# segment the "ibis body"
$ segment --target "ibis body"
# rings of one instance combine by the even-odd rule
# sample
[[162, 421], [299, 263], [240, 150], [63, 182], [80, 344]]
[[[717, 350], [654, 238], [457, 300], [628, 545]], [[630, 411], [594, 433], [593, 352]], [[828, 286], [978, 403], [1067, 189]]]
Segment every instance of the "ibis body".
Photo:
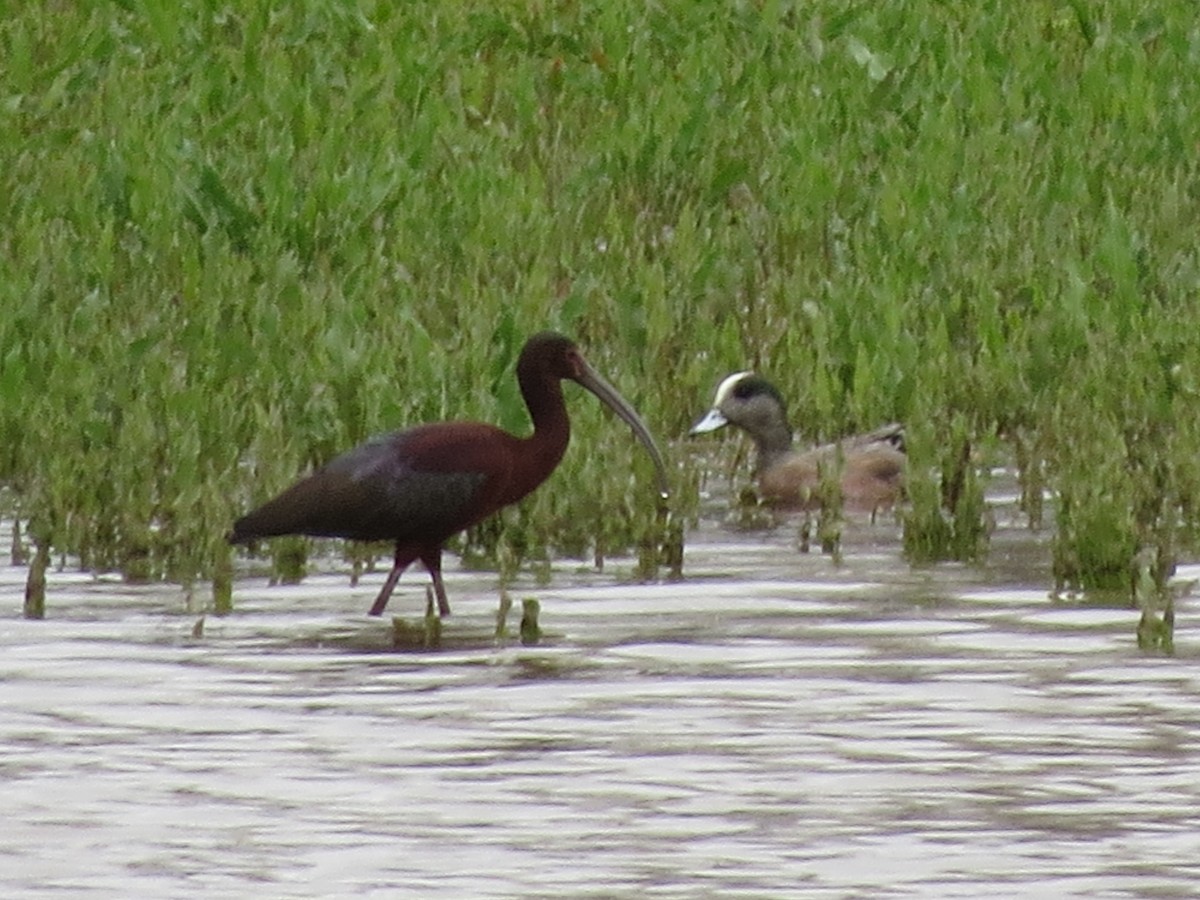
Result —
[[295, 534], [366, 541], [389, 541], [395, 544], [393, 566], [369, 613], [381, 615], [401, 574], [415, 560], [420, 560], [430, 575], [441, 616], [450, 612], [441, 572], [442, 547], [449, 538], [526, 496], [548, 478], [560, 461], [569, 443], [570, 426], [560, 382], [571, 379], [590, 391], [628, 423], [649, 452], [657, 468], [660, 494], [666, 496], [666, 477], [661, 455], [645, 424], [630, 404], [589, 365], [575, 343], [560, 335], [546, 331], [527, 340], [517, 363], [517, 378], [535, 430], [528, 437], [517, 437], [487, 423], [453, 422], [425, 424], [379, 436], [339, 456], [235, 522], [228, 539], [233, 545], [279, 535]]

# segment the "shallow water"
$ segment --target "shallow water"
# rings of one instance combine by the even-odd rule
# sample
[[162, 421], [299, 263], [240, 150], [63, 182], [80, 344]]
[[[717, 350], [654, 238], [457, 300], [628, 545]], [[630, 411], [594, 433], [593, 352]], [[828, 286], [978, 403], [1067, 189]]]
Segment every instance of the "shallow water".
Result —
[[[562, 562], [549, 587], [519, 584], [513, 594], [540, 599], [545, 639], [537, 648], [493, 641], [495, 577], [448, 569], [454, 611], [439, 652], [394, 652], [388, 622], [364, 616], [383, 573], [351, 590], [344, 576], [323, 574], [298, 587], [266, 587], [260, 578], [238, 584], [235, 616], [198, 621], [176, 588], [131, 586], [69, 572], [51, 573], [45, 622], [20, 619], [24, 569], [0, 568], [0, 895], [13, 897], [336, 896], [503, 897], [726, 896], [1193, 897], [1200, 874], [1200, 636], [1187, 599], [1180, 605], [1174, 658], [1143, 656], [1136, 647], [1134, 611], [1051, 602], [1045, 542], [1002, 516], [987, 566], [911, 569], [900, 560], [900, 532], [894, 522], [850, 524], [843, 566], [794, 550], [794, 527], [739, 535], [710, 520], [689, 537], [684, 582], [644, 585], [623, 582], [630, 563], [595, 573]], [[424, 578], [415, 571], [403, 579], [389, 611], [415, 619], [423, 604]]]

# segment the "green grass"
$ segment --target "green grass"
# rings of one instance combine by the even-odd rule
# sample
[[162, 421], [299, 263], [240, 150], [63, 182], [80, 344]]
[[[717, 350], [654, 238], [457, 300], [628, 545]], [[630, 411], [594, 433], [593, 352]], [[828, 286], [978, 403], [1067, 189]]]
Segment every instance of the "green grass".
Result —
[[[0, 470], [33, 537], [94, 567], [186, 583], [229, 571], [222, 536], [237, 513], [368, 434], [425, 420], [469, 417], [527, 428], [511, 370], [524, 336], [550, 326], [572, 334], [664, 439], [681, 436], [721, 375], [753, 365], [781, 385], [805, 434], [816, 439], [898, 418], [911, 426], [913, 501], [905, 542], [914, 560], [985, 553], [977, 464], [1016, 449], [1035, 519], [1043, 484], [1060, 502], [1055, 554], [1064, 587], [1087, 587], [1125, 578], [1143, 546], [1194, 547], [1200, 492], [1200, 269], [1194, 223], [1200, 219], [1200, 33], [1190, 4], [983, 2], [961, 9], [941, 3], [333, 3], [126, 2], [15, 7], [0, 25]], [[676, 524], [656, 520], [649, 467], [625, 429], [577, 391], [568, 391], [577, 440], [548, 487], [463, 546], [512, 560], [653, 546]], [[682, 441], [674, 447], [677, 518], [692, 515], [697, 479]]]

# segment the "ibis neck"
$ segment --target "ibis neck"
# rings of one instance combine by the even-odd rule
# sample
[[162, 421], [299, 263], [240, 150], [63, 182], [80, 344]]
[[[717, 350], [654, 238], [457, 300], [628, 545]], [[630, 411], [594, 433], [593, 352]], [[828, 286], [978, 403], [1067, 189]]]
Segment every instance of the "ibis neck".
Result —
[[518, 375], [521, 392], [527, 406], [535, 431], [526, 439], [530, 452], [536, 456], [540, 467], [546, 467], [546, 474], [553, 470], [563, 455], [569, 442], [570, 427], [560, 380], [526, 372], [519, 371]]

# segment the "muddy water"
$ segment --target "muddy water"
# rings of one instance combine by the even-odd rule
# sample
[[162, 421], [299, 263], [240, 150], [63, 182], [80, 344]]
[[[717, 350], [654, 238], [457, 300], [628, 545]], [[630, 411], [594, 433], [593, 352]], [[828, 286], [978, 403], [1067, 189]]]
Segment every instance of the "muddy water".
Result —
[[[68, 572], [52, 573], [46, 622], [20, 619], [23, 569], [0, 569], [0, 897], [587, 897], [1192, 896], [1200, 887], [1200, 634], [1189, 600], [1180, 605], [1175, 658], [1145, 657], [1136, 649], [1132, 611], [1049, 601], [1044, 540], [1001, 520], [988, 566], [911, 569], [900, 561], [896, 524], [855, 522], [848, 528], [845, 564], [795, 552], [792, 528], [741, 535], [707, 520], [689, 541], [686, 582], [652, 585], [623, 583], [628, 564], [596, 574], [562, 563], [550, 586], [520, 585], [515, 594], [540, 598], [545, 641], [534, 649], [491, 640], [495, 579], [450, 568], [448, 584], [455, 611], [440, 652], [394, 652], [386, 623], [364, 617], [381, 574], [354, 589], [333, 573], [287, 589], [248, 579], [237, 587], [238, 614], [198, 624], [176, 589], [130, 587]], [[392, 611], [415, 617], [423, 602], [423, 579], [416, 572], [402, 580]]]

